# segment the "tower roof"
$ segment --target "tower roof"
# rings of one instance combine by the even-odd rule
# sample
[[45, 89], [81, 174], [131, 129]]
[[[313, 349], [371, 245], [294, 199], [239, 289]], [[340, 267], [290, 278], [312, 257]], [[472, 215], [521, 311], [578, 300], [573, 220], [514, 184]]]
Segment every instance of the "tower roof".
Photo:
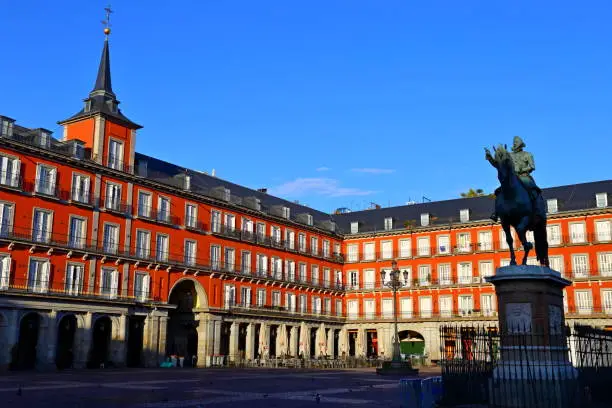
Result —
[[98, 92], [102, 91], [114, 95], [111, 82], [110, 61], [109, 48], [108, 36], [106, 36], [104, 43], [101, 59], [99, 65], [96, 81], [92, 92]]

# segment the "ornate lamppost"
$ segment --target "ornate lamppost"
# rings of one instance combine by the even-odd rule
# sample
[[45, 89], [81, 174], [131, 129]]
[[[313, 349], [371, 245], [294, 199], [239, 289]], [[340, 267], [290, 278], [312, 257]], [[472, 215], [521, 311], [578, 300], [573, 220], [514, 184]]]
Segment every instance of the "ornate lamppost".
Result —
[[[393, 303], [394, 325], [394, 331], [395, 335], [393, 345], [392, 366], [400, 366], [402, 363], [400, 353], [400, 344], [398, 330], [397, 298], [397, 291], [404, 285], [400, 279], [400, 271], [397, 267], [397, 263], [394, 259], [392, 262], [392, 269], [390, 273], [390, 280], [385, 283], [385, 271], [381, 271], [381, 284], [393, 290]], [[408, 273], [405, 269], [402, 274], [404, 279], [404, 282], [408, 280]]]

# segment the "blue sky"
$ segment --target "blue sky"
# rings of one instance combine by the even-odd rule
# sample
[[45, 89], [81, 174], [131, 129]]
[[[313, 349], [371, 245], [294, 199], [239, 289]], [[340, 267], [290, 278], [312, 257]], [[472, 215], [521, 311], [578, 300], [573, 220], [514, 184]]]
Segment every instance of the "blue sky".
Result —
[[[126, 1], [113, 3], [111, 50], [113, 86], [125, 115], [145, 127], [139, 133], [137, 150], [196, 170], [216, 170], [219, 177], [254, 188], [267, 187], [270, 191], [328, 212], [340, 206], [363, 210], [371, 201], [383, 205], [400, 205], [410, 200], [454, 198], [470, 187], [494, 190], [497, 176], [484, 158], [483, 147], [502, 142], [510, 144], [514, 135], [522, 135], [536, 160], [535, 180], [543, 187], [611, 178], [612, 124], [612, 53], [612, 3], [605, 1], [392, 1], [333, 0], [285, 1]], [[14, 118], [23, 126], [49, 128], [62, 136], [56, 122], [76, 112], [93, 85], [103, 41], [101, 22], [106, 1], [3, 1], [0, 16], [2, 52], [0, 113]]]

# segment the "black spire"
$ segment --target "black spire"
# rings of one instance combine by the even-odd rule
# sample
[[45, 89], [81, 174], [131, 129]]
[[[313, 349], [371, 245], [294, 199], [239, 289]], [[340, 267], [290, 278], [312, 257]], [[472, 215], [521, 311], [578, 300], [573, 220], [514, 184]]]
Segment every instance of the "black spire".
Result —
[[99, 92], [101, 91], [109, 94], [114, 95], [112, 89], [110, 67], [110, 58], [108, 36], [106, 36], [100, 61], [96, 80], [94, 88], [91, 93]]

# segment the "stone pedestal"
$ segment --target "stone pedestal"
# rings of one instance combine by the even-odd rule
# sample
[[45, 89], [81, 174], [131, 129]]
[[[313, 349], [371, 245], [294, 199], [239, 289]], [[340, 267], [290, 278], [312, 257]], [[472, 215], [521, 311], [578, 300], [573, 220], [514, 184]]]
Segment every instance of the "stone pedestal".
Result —
[[550, 268], [530, 265], [514, 265], [498, 268], [495, 276], [486, 279], [495, 285], [498, 303], [500, 338], [500, 359], [494, 370], [489, 384], [491, 404], [500, 407], [527, 407], [543, 406], [572, 407], [577, 406], [577, 371], [570, 362], [566, 336], [563, 303], [563, 288], [572, 283]]

